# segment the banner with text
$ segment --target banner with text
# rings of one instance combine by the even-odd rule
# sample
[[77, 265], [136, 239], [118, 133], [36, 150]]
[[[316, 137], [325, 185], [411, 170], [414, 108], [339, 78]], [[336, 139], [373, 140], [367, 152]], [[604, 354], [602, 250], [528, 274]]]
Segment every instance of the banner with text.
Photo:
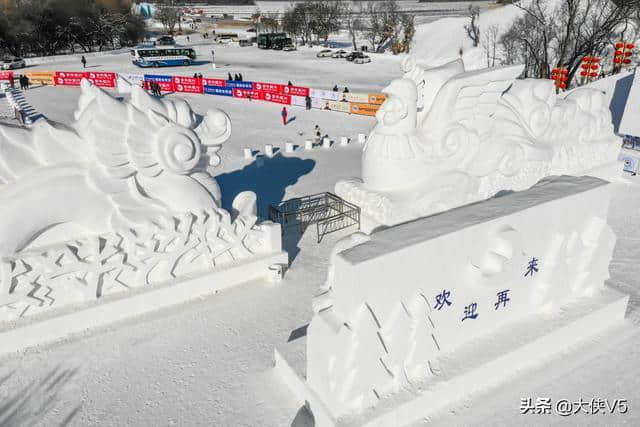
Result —
[[234, 89], [222, 86], [213, 86], [205, 85], [204, 88], [204, 93], [209, 95], [213, 95], [233, 97], [234, 95]]
[[350, 112], [354, 114], [366, 115], [374, 117], [380, 106], [376, 105], [361, 103], [350, 103]]
[[203, 79], [191, 77], [173, 76], [173, 91], [183, 93], [187, 93], [204, 94]]
[[84, 72], [55, 72], [55, 86], [79, 86], [82, 79], [86, 77]]
[[99, 87], [113, 88], [115, 87], [116, 79], [117, 74], [113, 72], [85, 72], [83, 77], [87, 79]]
[[13, 71], [0, 71], [0, 80], [8, 80], [13, 81], [13, 77], [14, 75]]
[[267, 92], [263, 93], [263, 95], [265, 101], [282, 104], [289, 105], [291, 104], [291, 98], [289, 95], [285, 95]]
[[31, 84], [51, 85], [55, 85], [55, 72], [51, 71], [32, 71], [24, 73], [29, 79]]
[[173, 92], [173, 77], [165, 75], [152, 75], [144, 74], [145, 89], [150, 89], [150, 82], [154, 82], [159, 84], [162, 91], [169, 92]]

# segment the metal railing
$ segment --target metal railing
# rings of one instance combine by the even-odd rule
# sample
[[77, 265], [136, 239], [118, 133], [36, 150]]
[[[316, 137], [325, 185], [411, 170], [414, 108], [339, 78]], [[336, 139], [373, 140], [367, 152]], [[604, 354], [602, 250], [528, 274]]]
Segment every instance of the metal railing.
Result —
[[317, 241], [319, 244], [323, 237], [327, 234], [355, 225], [360, 229], [360, 208], [346, 201], [332, 193], [326, 192], [287, 200], [269, 206], [269, 219], [280, 224], [283, 234], [290, 229], [296, 229], [302, 234], [309, 225], [316, 223]]

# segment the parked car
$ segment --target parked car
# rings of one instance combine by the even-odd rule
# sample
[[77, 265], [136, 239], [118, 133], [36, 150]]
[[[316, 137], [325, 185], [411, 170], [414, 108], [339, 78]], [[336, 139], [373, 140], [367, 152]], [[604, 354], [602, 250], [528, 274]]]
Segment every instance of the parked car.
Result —
[[370, 57], [366, 55], [361, 55], [363, 56], [359, 56], [353, 59], [353, 63], [358, 64], [370, 63], [371, 62], [371, 58]]
[[334, 52], [330, 49], [324, 49], [319, 52], [318, 52], [316, 56], [319, 58], [324, 57], [331, 57], [333, 53]]
[[345, 58], [346, 60], [351, 62], [355, 60], [354, 59], [358, 58], [362, 58], [365, 56], [364, 53], [363, 53], [359, 51], [354, 51], [345, 56]]
[[156, 44], [159, 46], [170, 46], [175, 45], [175, 40], [172, 36], [168, 35], [166, 35], [158, 38], [157, 37]]
[[346, 57], [348, 53], [344, 50], [339, 50], [337, 51], [330, 56], [333, 58], [344, 58]]
[[26, 63], [23, 58], [13, 57], [11, 58], [5, 58], [2, 63], [2, 69], [6, 70], [22, 68], [26, 67]]
[[297, 50], [296, 46], [292, 44], [288, 44], [290, 45], [285, 45], [282, 50], [285, 51], [293, 51]]
[[256, 33], [256, 29], [254, 28], [250, 28], [245, 31], [248, 32]]

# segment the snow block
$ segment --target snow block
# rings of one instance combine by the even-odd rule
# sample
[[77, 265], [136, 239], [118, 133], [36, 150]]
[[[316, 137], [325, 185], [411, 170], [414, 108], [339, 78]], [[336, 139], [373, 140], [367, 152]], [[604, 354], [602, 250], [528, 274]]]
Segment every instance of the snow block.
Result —
[[329, 137], [325, 137], [323, 138], [322, 147], [326, 149], [332, 148], [331, 147], [331, 141]]
[[[501, 196], [373, 233], [369, 239], [352, 239], [352, 243], [333, 253], [327, 282], [312, 304], [315, 314], [307, 330], [305, 362], [287, 366], [291, 369], [278, 368], [289, 384], [304, 380], [295, 386], [314, 414], [316, 425], [407, 425], [442, 409], [470, 393], [495, 386], [525, 368], [537, 366], [543, 358], [554, 357], [567, 347], [623, 320], [627, 298], [603, 287], [609, 275], [608, 268], [616, 238], [606, 220], [612, 185], [594, 177], [561, 177], [547, 178], [530, 189]], [[291, 351], [279, 348], [278, 362], [288, 365]]]
[[342, 136], [341, 139], [341, 145], [343, 146], [347, 146], [349, 141], [349, 138], [348, 138], [344, 136]]
[[285, 145], [285, 151], [288, 153], [293, 153], [294, 151], [294, 144], [291, 142], [286, 142]]
[[312, 150], [313, 148], [313, 141], [308, 139], [306, 140], [305, 141], [305, 150]]
[[266, 156], [271, 157], [273, 157], [273, 145], [269, 144], [265, 145], [265, 152]]

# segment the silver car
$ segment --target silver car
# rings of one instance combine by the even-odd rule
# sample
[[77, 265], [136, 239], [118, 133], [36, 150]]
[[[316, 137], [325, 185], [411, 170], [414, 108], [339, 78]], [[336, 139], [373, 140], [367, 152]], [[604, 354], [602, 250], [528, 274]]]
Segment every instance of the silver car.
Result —
[[370, 63], [371, 61], [370, 57], [366, 55], [362, 55], [364, 56], [360, 56], [353, 59], [353, 63], [359, 64]]
[[333, 52], [331, 49], [324, 49], [319, 52], [318, 52], [316, 56], [319, 58], [324, 57], [332, 57], [330, 56], [334, 53]]
[[344, 50], [339, 50], [337, 51], [330, 56], [333, 58], [345, 58], [348, 54], [348, 52]]
[[21, 58], [13, 57], [11, 58], [5, 58], [2, 62], [2, 69], [6, 70], [22, 68], [26, 67], [26, 62]]

